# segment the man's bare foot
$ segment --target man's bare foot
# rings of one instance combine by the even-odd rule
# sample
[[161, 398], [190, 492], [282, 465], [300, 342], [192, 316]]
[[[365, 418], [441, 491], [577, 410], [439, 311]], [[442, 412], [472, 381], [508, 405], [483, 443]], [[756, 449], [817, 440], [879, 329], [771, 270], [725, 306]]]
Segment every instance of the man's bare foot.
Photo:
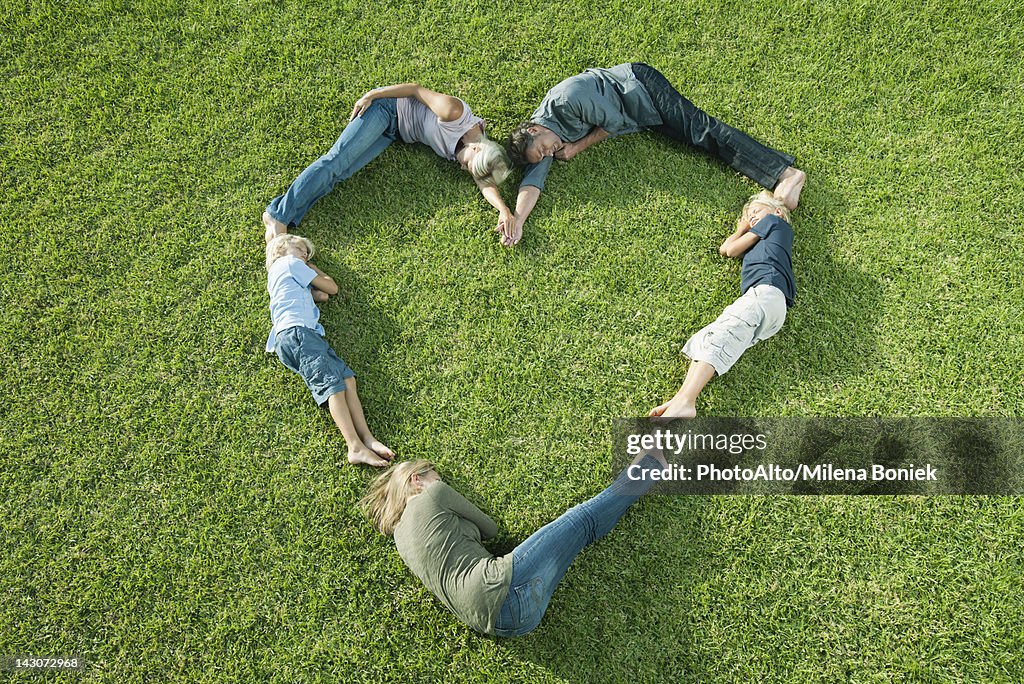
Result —
[[379, 456], [388, 460], [395, 458], [395, 452], [375, 438], [370, 435], [369, 439], [364, 440], [365, 445], [372, 451]]
[[390, 461], [382, 458], [364, 445], [362, 448], [352, 449], [348, 450], [348, 462], [351, 464], [364, 464], [376, 467], [382, 467], [390, 465]]
[[806, 174], [795, 167], [790, 166], [783, 173], [773, 192], [776, 198], [784, 203], [787, 208], [791, 211], [795, 210], [798, 205], [801, 192], [806, 180]]
[[656, 418], [684, 418], [688, 419], [696, 416], [695, 404], [678, 397], [674, 397], [669, 401], [656, 407], [649, 412], [649, 417]]
[[262, 215], [262, 221], [265, 226], [265, 242], [269, 243], [276, 236], [287, 232], [287, 226], [281, 222], [273, 218], [268, 212], [264, 211]]

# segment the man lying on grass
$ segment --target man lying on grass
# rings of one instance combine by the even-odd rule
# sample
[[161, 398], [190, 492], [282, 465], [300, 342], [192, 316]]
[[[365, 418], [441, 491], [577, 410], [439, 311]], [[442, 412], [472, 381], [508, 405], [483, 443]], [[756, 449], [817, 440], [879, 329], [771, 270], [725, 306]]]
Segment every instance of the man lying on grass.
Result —
[[747, 201], [737, 222], [737, 229], [720, 245], [719, 252], [723, 256], [742, 259], [741, 296], [725, 310], [715, 321], [692, 336], [683, 348], [683, 352], [691, 361], [683, 385], [672, 399], [650, 411], [650, 417], [691, 418], [696, 415], [695, 402], [699, 394], [716, 373], [720, 375], [728, 371], [744, 352], [758, 342], [770, 338], [782, 328], [788, 308], [793, 305], [796, 291], [792, 265], [793, 230], [789, 222], [789, 209], [769, 191], [763, 191]]
[[380, 467], [388, 465], [395, 453], [375, 438], [368, 428], [357, 392], [355, 374], [333, 350], [324, 338], [324, 329], [319, 322], [320, 311], [314, 302], [324, 302], [339, 292], [335, 280], [308, 261], [315, 251], [308, 238], [285, 234], [273, 238], [266, 248], [266, 265], [268, 272], [268, 288], [273, 326], [266, 344], [266, 352], [275, 352], [284, 365], [302, 377], [318, 405], [328, 410], [348, 445], [348, 462]]
[[796, 208], [806, 175], [792, 165], [796, 157], [768, 148], [744, 133], [711, 117], [680, 95], [660, 72], [643, 63], [625, 63], [609, 69], [591, 69], [563, 81], [551, 89], [530, 119], [514, 129], [507, 143], [513, 163], [527, 166], [517, 197], [514, 220], [502, 233], [502, 243], [509, 247], [519, 242], [525, 222], [538, 200], [553, 158], [566, 161], [593, 144], [618, 135], [649, 129], [714, 155], [733, 168], [766, 188], [773, 189], [776, 197], [791, 210]]

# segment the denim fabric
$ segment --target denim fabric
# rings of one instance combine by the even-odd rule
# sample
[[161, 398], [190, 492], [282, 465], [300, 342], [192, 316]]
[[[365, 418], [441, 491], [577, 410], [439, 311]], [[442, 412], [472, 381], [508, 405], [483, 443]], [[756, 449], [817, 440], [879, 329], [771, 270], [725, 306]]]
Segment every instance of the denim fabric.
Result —
[[356, 375], [333, 350], [322, 336], [307, 327], [297, 326], [282, 331], [277, 335], [276, 352], [279, 358], [284, 365], [301, 376], [319, 406], [323, 406], [333, 395], [346, 390], [346, 380]]
[[644, 63], [632, 63], [634, 76], [644, 85], [664, 123], [651, 129], [716, 156], [735, 170], [768, 189], [773, 189], [784, 171], [795, 162], [795, 157], [767, 147], [744, 133], [708, 115], [679, 93], [660, 72]]
[[275, 219], [289, 226], [298, 225], [313, 204], [333, 189], [336, 184], [350, 177], [380, 154], [385, 148], [398, 138], [399, 133], [396, 100], [392, 98], [375, 99], [368, 109], [347, 125], [329, 152], [307, 167], [290, 186], [286, 193], [273, 199], [265, 209]]
[[[541, 528], [512, 551], [512, 576], [509, 592], [495, 625], [494, 635], [506, 637], [520, 636], [531, 631], [539, 625], [554, 592], [570, 565], [584, 548], [608, 533], [632, 504], [653, 486], [654, 480], [630, 480], [624, 470], [612, 484], [595, 497], [570, 509], [557, 519]], [[640, 464], [644, 472], [661, 468], [660, 462], [647, 455]]]

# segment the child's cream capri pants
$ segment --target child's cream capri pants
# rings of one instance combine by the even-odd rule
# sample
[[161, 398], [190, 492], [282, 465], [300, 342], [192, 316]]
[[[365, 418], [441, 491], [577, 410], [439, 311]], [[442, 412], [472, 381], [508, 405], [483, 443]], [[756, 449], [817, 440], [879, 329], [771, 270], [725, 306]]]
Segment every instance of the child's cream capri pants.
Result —
[[728, 371], [744, 352], [758, 342], [769, 338], [780, 330], [785, 320], [787, 309], [784, 293], [773, 285], [763, 284], [751, 288], [726, 308], [716, 320], [693, 335], [684, 346], [683, 353], [692, 360], [710, 363], [720, 376]]

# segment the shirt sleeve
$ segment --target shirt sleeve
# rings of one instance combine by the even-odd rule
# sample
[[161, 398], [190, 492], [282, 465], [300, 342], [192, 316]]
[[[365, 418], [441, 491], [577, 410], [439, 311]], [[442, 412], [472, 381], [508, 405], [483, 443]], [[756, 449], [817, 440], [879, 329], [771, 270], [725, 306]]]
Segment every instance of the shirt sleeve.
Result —
[[485, 539], [493, 537], [497, 534], [498, 530], [496, 523], [478, 508], [459, 493], [444, 482], [438, 482], [434, 487], [441, 487], [439, 501], [442, 505], [461, 517], [473, 522], [479, 529], [481, 533], [481, 538]]
[[318, 274], [304, 262], [297, 258], [292, 257], [288, 265], [288, 273], [293, 278], [303, 287], [308, 287], [312, 281]]
[[771, 215], [763, 218], [750, 228], [750, 231], [762, 239], [766, 239], [771, 232], [782, 219], [775, 215]]
[[527, 165], [523, 179], [520, 184], [520, 188], [527, 186], [532, 186], [537, 187], [540, 191], [544, 189], [546, 179], [553, 161], [553, 157], [547, 157], [535, 164]]

